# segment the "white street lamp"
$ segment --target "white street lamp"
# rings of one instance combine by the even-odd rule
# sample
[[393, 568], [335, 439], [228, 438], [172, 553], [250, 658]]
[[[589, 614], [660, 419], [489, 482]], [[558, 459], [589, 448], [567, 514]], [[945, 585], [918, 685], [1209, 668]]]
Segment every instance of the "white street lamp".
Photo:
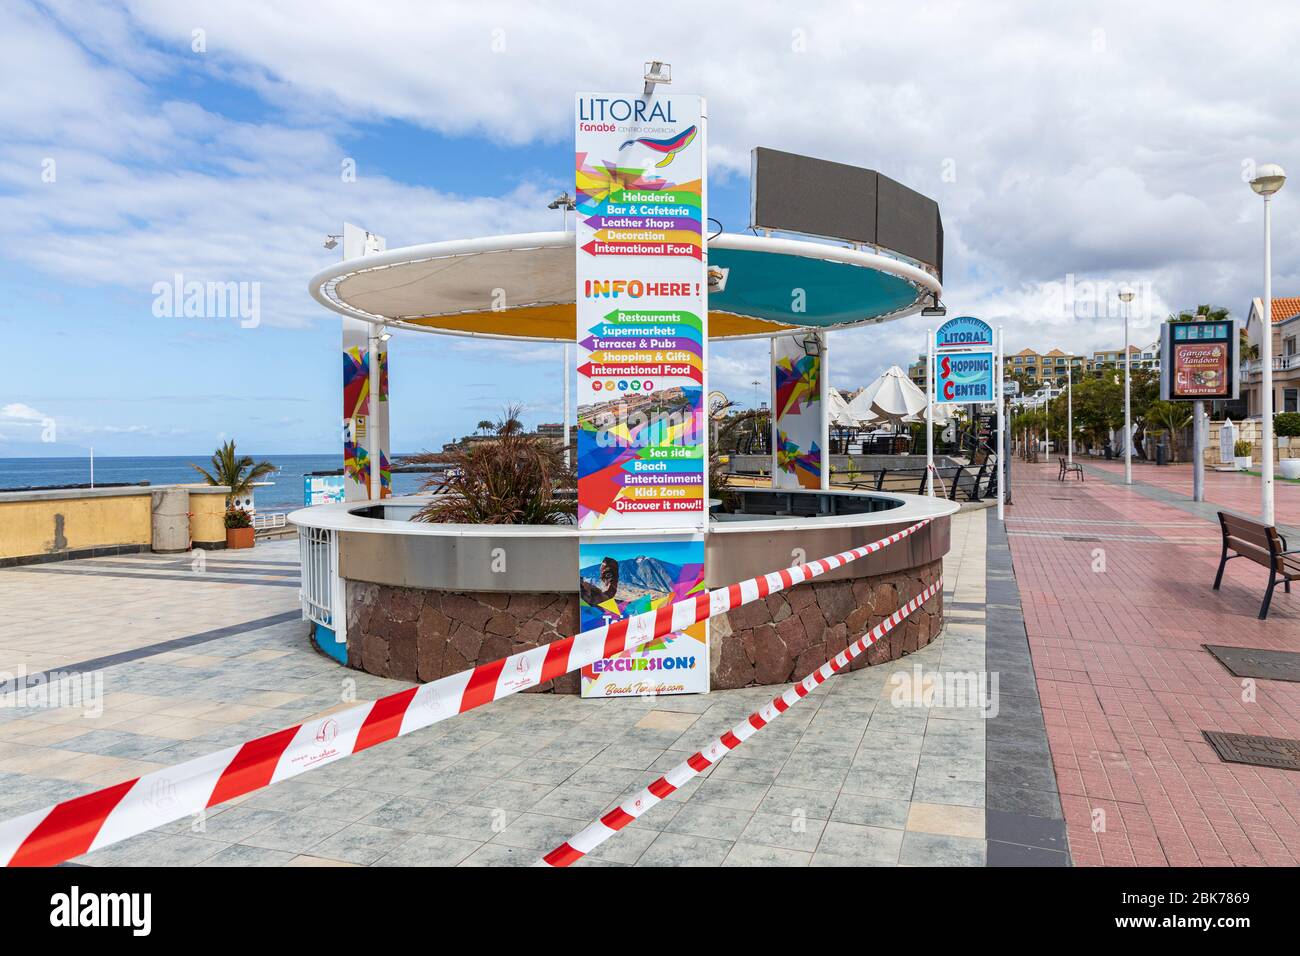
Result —
[[1073, 355], [1067, 359], [1067, 459], [1069, 464], [1073, 465], [1073, 431], [1072, 408], [1072, 367]]
[[1271, 287], [1271, 197], [1281, 189], [1286, 179], [1284, 170], [1277, 164], [1265, 164], [1257, 167], [1255, 178], [1250, 181], [1251, 190], [1264, 198], [1264, 261], [1263, 328], [1261, 346], [1262, 379], [1261, 384], [1261, 410], [1263, 441], [1261, 470], [1262, 474], [1262, 506], [1264, 523], [1270, 526], [1274, 525], [1274, 482], [1272, 344]]
[[1124, 428], [1125, 470], [1125, 485], [1132, 485], [1132, 461], [1131, 390], [1130, 386], [1131, 356], [1129, 342], [1129, 304], [1134, 297], [1134, 292], [1127, 288], [1119, 291], [1119, 298], [1123, 304], [1124, 324], [1125, 387], [1124, 396], [1125, 423]]

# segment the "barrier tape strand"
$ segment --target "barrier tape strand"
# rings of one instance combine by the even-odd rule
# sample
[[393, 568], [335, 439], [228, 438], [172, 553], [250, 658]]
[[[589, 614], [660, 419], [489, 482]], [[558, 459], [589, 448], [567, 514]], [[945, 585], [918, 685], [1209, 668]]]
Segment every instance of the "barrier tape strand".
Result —
[[876, 642], [942, 589], [944, 579], [940, 578], [866, 634], [759, 710], [753, 713], [725, 733], [549, 853], [536, 865], [569, 866], [593, 850], [675, 791], [719, 761], [751, 736], [784, 713]]
[[850, 550], [700, 594], [406, 690], [169, 767], [14, 818], [0, 822], [0, 860], [7, 866], [50, 866], [200, 812], [208, 808], [532, 687], [756, 600], [820, 576], [902, 540], [931, 522], [926, 518], [884, 538]]

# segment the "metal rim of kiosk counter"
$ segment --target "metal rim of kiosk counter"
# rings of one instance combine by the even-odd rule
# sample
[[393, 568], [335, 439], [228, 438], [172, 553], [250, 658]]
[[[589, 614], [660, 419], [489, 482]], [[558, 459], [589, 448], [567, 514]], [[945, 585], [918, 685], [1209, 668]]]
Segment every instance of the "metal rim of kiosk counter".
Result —
[[[493, 592], [576, 593], [579, 539], [592, 535], [573, 526], [509, 526], [430, 524], [367, 514], [374, 511], [412, 513], [429, 500], [428, 496], [413, 496], [376, 503], [353, 502], [317, 506], [292, 512], [288, 520], [299, 527], [329, 529], [338, 535], [339, 576], [347, 580], [426, 590]], [[920, 566], [942, 557], [950, 549], [949, 519], [960, 507], [947, 499], [902, 494], [795, 490], [740, 489], [743, 514], [711, 522], [706, 533], [706, 581], [716, 587], [859, 546], [927, 517], [936, 520], [905, 542], [823, 577], [828, 580], [873, 576]], [[788, 513], [757, 517], [752, 511], [766, 496]], [[644, 529], [625, 532], [599, 532], [614, 541], [624, 537], [645, 537]]]

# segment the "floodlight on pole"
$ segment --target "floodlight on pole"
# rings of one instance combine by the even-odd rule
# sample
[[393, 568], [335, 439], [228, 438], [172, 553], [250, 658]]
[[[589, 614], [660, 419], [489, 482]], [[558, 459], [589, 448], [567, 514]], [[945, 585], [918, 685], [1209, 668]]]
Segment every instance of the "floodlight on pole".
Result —
[[946, 316], [947, 309], [939, 300], [938, 293], [933, 293], [931, 297], [931, 305], [923, 307], [920, 314], [924, 317], [942, 317]]
[[1264, 164], [1256, 167], [1256, 175], [1250, 182], [1251, 189], [1264, 199], [1264, 256], [1263, 327], [1260, 346], [1262, 374], [1260, 407], [1263, 445], [1261, 458], [1262, 492], [1262, 514], [1265, 525], [1274, 525], [1274, 466], [1272, 349], [1271, 264], [1271, 197], [1281, 189], [1287, 177], [1281, 166], [1274, 164]]
[[643, 95], [649, 98], [655, 91], [655, 87], [659, 84], [667, 85], [671, 83], [671, 65], [662, 61], [647, 61], [644, 66], [644, 84]]
[[558, 209], [562, 210], [562, 231], [567, 232], [567, 212], [576, 208], [576, 200], [565, 191], [550, 202], [547, 207], [553, 210]]

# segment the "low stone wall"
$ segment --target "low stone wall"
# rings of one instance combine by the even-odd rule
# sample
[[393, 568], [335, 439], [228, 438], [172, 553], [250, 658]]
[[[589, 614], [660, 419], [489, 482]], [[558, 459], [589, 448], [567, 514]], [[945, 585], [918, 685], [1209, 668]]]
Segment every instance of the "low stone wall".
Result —
[[[777, 593], [712, 619], [710, 638], [712, 687], [727, 688], [786, 683], [802, 678], [887, 617], [937, 579], [943, 569], [941, 560], [927, 565], [887, 575], [821, 583], [814, 582]], [[851, 664], [852, 669], [893, 661], [926, 645], [940, 634], [944, 622], [941, 591]]]
[[[411, 681], [427, 682], [571, 635], [578, 631], [578, 595], [487, 592], [451, 592], [413, 589], [347, 581], [348, 666], [376, 675]], [[580, 677], [575, 671], [533, 690], [578, 693]]]
[[[380, 676], [426, 682], [575, 634], [579, 620], [577, 595], [552, 593], [452, 592], [404, 588], [347, 581], [348, 666]], [[939, 577], [941, 560], [905, 571], [848, 580], [803, 584], [711, 619], [711, 687], [718, 689], [785, 683], [801, 678], [877, 624]], [[893, 661], [926, 645], [941, 632], [943, 620], [942, 594], [938, 594], [853, 664], [854, 668]], [[578, 693], [580, 677], [575, 671], [531, 690]]]
[[[153, 547], [153, 510], [162, 494], [178, 488], [188, 494], [189, 534], [193, 547], [225, 547], [224, 519], [226, 486], [186, 485], [139, 485], [62, 489], [36, 489], [0, 493], [0, 567], [82, 558], [138, 553]], [[184, 511], [179, 511], [183, 527]]]

